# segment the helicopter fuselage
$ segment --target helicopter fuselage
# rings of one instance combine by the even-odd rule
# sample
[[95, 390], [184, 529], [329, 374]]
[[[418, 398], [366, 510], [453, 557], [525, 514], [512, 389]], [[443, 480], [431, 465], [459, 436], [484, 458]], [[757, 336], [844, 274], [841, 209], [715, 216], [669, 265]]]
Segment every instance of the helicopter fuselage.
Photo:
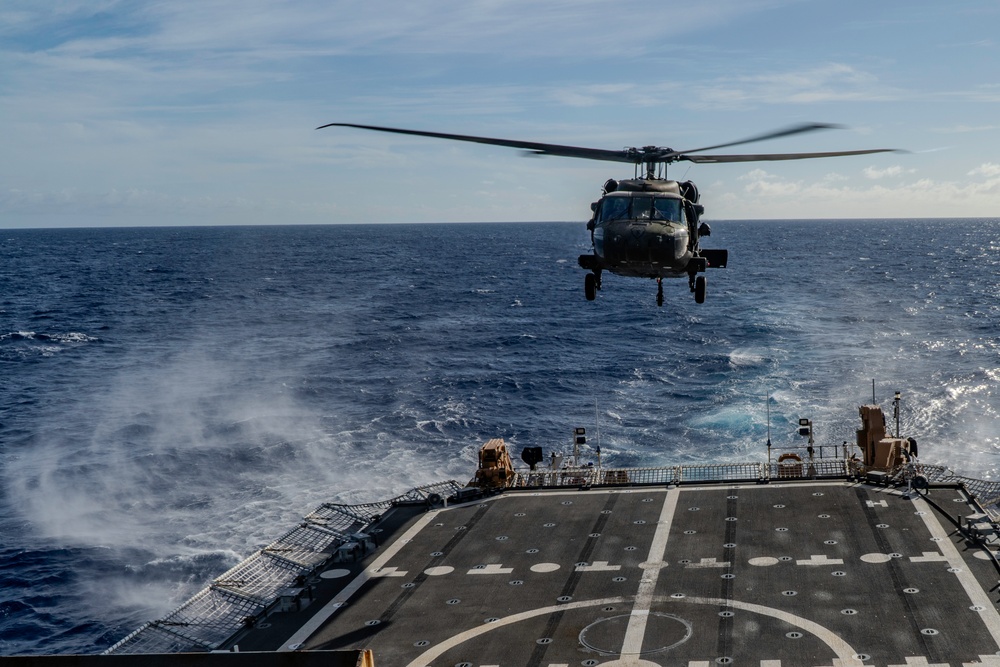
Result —
[[609, 221], [596, 225], [593, 231], [593, 242], [595, 255], [600, 258], [605, 268], [617, 274], [636, 277], [676, 277], [685, 275], [692, 256], [691, 235], [686, 224], [674, 221], [630, 219]]
[[727, 251], [709, 250], [704, 252], [699, 245], [699, 238], [710, 233], [708, 226], [699, 222], [702, 207], [697, 204], [698, 192], [693, 183], [648, 178], [606, 182], [603, 197], [593, 205], [594, 215], [589, 224], [594, 254], [580, 256], [579, 265], [593, 273], [594, 279], [588, 278], [587, 293], [590, 299], [600, 287], [601, 273], [606, 270], [619, 275], [660, 279], [667, 278], [687, 277], [699, 303], [703, 298], [704, 280], [699, 289], [696, 275], [710, 267], [725, 267]]

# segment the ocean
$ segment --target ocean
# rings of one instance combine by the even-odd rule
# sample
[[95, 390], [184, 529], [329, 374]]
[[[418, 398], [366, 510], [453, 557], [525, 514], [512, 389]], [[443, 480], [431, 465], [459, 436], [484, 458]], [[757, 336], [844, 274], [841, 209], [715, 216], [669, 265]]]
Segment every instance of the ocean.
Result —
[[588, 428], [587, 461], [600, 445], [603, 465], [652, 465], [765, 459], [768, 433], [776, 447], [804, 444], [795, 433], [799, 417], [812, 419], [818, 445], [854, 442], [858, 406], [876, 396], [890, 415], [893, 391], [902, 392], [901, 431], [918, 439], [922, 459], [973, 476], [997, 478], [1000, 468], [1000, 220], [712, 221], [713, 234], [703, 245], [730, 249], [729, 269], [708, 272], [708, 301], [698, 306], [683, 280], [664, 281], [664, 307], [657, 307], [655, 282], [607, 275], [596, 302], [586, 302], [577, 256], [590, 250], [583, 223], [0, 230], [0, 655], [100, 652], [143, 623], [178, 606], [207, 582], [276, 537], [321, 502], [359, 502], [389, 498], [418, 484], [471, 477], [480, 443], [499, 436], [513, 446], [569, 451], [574, 426]]

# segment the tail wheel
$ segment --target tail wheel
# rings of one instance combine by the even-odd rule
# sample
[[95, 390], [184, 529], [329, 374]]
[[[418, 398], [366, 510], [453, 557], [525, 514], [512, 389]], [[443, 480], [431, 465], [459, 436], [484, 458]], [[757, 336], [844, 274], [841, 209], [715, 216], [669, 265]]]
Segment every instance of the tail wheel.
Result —
[[585, 292], [587, 301], [592, 301], [596, 299], [597, 281], [595, 274], [589, 272], [585, 277]]
[[707, 281], [705, 276], [697, 276], [695, 284], [695, 297], [696, 303], [701, 304], [705, 302]]

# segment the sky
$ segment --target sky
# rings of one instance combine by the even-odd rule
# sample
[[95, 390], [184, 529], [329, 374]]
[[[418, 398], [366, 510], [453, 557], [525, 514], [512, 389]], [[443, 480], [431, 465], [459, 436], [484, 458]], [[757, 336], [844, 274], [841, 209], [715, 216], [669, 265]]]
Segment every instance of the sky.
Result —
[[560, 157], [525, 157], [520, 150], [318, 126], [335, 121], [614, 149], [653, 145], [683, 150], [735, 140], [803, 122], [841, 123], [844, 127], [730, 149], [722, 152], [797, 152], [897, 147], [905, 152], [803, 161], [671, 166], [668, 177], [698, 182], [707, 219], [1000, 217], [1000, 3], [996, 0], [719, 0], [636, 2], [577, 0], [169, 0], [3, 0], [0, 9], [0, 227], [525, 221], [585, 221], [605, 179], [632, 177], [631, 165]]

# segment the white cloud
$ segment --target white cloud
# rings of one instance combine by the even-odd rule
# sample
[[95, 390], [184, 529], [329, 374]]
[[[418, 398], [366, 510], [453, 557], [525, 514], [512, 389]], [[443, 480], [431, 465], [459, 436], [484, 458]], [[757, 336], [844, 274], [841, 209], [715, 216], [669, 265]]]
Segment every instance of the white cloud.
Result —
[[1000, 164], [989, 162], [988, 163], [984, 163], [978, 167], [968, 172], [969, 176], [983, 175], [991, 178], [1000, 177]]
[[866, 167], [862, 172], [866, 178], [873, 180], [903, 175], [905, 173], [914, 173], [916, 170], [904, 170], [900, 165], [896, 165], [881, 169], [873, 166]]

